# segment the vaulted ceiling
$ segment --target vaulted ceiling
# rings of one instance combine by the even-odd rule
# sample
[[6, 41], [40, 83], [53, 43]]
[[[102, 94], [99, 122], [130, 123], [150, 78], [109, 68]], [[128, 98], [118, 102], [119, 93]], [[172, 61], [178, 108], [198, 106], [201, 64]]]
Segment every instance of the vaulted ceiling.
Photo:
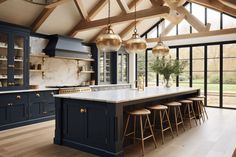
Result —
[[[94, 41], [99, 34], [104, 31], [104, 28], [107, 23], [107, 16], [108, 0], [61, 0], [58, 2], [51, 5], [43, 6], [29, 3], [24, 0], [0, 0], [0, 21], [3, 21], [29, 27], [35, 32], [46, 34], [57, 34], [66, 35], [83, 39], [86, 41]], [[137, 29], [140, 34], [144, 33], [149, 28], [162, 18], [168, 19], [171, 23], [167, 29], [171, 29], [171, 27], [177, 24], [184, 19], [194, 27], [199, 33], [209, 31], [210, 24], [206, 26], [203, 24], [186, 10], [183, 5], [187, 0], [111, 0], [111, 21], [113, 28], [113, 30], [121, 36], [124, 41], [131, 37], [134, 24], [134, 7], [137, 2]], [[193, 2], [228, 14], [236, 17], [236, 4], [235, 0], [188, 0], [189, 2]]]

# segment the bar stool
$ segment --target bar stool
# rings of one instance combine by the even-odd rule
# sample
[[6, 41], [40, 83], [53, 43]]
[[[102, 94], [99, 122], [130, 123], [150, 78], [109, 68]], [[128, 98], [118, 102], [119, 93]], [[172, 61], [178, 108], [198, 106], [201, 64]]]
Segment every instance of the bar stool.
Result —
[[[155, 138], [150, 121], [149, 116], [152, 113], [149, 110], [145, 109], [138, 109], [140, 110], [136, 110], [129, 112], [128, 111], [128, 116], [127, 121], [125, 127], [123, 139], [122, 141], [124, 142], [124, 138], [128, 136], [133, 135], [134, 140], [135, 142], [135, 139], [141, 140], [142, 150], [142, 155], [144, 155], [144, 142], [145, 140], [150, 138], [152, 137], [154, 142], [155, 148], [157, 148], [157, 144]], [[145, 117], [146, 117], [151, 133], [149, 136], [144, 137], [143, 122], [142, 118]], [[137, 138], [136, 135], [136, 116], [138, 116], [140, 121], [141, 137], [142, 138]], [[134, 128], [133, 132], [127, 133], [127, 130], [129, 125], [129, 121], [131, 116], [135, 117], [134, 118]]]
[[205, 96], [203, 95], [199, 95], [201, 96], [197, 96], [197, 98], [202, 98], [202, 101], [199, 103], [201, 103], [201, 107], [203, 107], [203, 110], [206, 117], [208, 120], [208, 115], [206, 111], [206, 109], [204, 103]]
[[[158, 110], [160, 121], [161, 130], [162, 138], [162, 142], [164, 145], [164, 132], [170, 130], [171, 132], [172, 138], [174, 138], [173, 132], [169, 118], [169, 116], [167, 112], [168, 108], [167, 106], [161, 105], [157, 104], [159, 105], [156, 105], [148, 107], [148, 109], [152, 110], [153, 112], [153, 128], [155, 127], [156, 117], [156, 113]], [[164, 129], [163, 123], [164, 123], [167, 122], [167, 125]]]
[[205, 119], [205, 115], [208, 120], [208, 117], [205, 107], [203, 103], [203, 99], [205, 98], [201, 97], [195, 97], [193, 98], [189, 98], [189, 100], [193, 101], [193, 106], [194, 104], [197, 111], [198, 112], [194, 114], [199, 118], [199, 122], [201, 125], [201, 118], [204, 123]]
[[178, 101], [182, 104], [183, 108], [183, 116], [184, 118], [189, 120], [190, 128], [192, 128], [191, 120], [194, 119], [196, 124], [197, 125], [198, 125], [197, 122], [194, 109], [193, 106], [193, 102], [190, 100], [180, 100], [182, 101]]
[[179, 133], [178, 131], [178, 127], [181, 123], [184, 131], [185, 131], [185, 129], [182, 115], [180, 107], [181, 105], [181, 103], [177, 102], [171, 102], [164, 105], [168, 106], [169, 110], [168, 111], [170, 115], [170, 110], [173, 109], [174, 115], [174, 122], [176, 129], [177, 135], [177, 137]]

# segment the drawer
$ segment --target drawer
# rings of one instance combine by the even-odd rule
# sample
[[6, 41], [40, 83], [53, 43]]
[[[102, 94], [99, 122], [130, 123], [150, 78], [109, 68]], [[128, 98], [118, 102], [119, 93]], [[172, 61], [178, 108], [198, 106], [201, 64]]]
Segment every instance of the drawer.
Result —
[[36, 102], [44, 100], [44, 92], [33, 92], [29, 93], [29, 102], [31, 103], [32, 102]]
[[15, 94], [8, 94], [0, 95], [0, 105], [3, 104], [14, 103], [23, 102], [27, 102], [28, 98], [28, 97], [27, 93], [17, 93]]

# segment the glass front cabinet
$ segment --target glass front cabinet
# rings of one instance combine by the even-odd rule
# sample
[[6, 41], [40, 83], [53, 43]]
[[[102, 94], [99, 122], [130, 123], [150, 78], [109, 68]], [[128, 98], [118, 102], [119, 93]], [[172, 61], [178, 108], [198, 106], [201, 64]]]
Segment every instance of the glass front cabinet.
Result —
[[23, 89], [29, 88], [28, 87], [29, 81], [28, 77], [28, 73], [29, 43], [29, 35], [30, 31], [28, 29], [18, 28], [2, 25], [0, 23], [0, 90]]

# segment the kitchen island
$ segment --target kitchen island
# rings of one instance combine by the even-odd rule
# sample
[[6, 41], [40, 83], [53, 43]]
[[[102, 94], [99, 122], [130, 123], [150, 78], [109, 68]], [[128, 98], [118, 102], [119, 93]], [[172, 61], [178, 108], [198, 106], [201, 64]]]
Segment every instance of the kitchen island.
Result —
[[71, 94], [63, 94], [55, 96], [56, 106], [56, 126], [54, 142], [55, 144], [64, 145], [101, 156], [124, 157], [122, 140], [124, 115], [125, 110], [144, 107], [157, 103], [167, 102], [195, 96], [200, 94], [200, 89], [185, 87], [174, 87], [170, 88], [156, 87], [146, 87], [144, 91], [140, 91], [133, 89], [124, 89], [101, 91], [90, 92]]

